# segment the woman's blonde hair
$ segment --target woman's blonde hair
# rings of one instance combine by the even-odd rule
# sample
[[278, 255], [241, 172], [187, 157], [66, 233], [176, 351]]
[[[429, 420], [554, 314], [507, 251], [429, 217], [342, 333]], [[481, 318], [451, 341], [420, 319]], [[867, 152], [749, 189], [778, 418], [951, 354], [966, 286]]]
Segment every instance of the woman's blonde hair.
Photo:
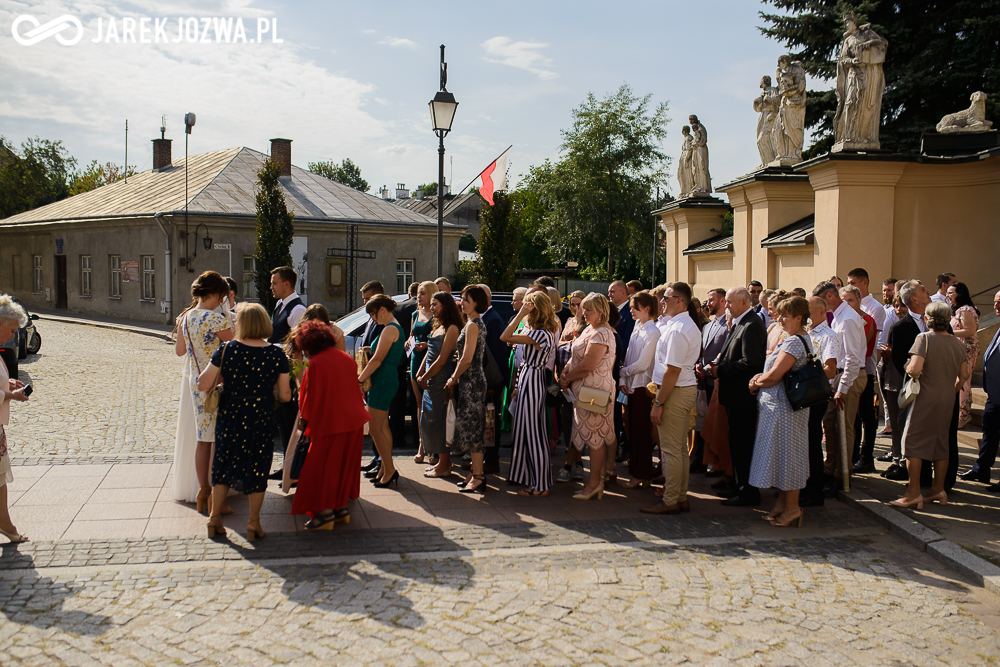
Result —
[[242, 302], [237, 308], [237, 319], [234, 337], [238, 340], [269, 339], [273, 331], [271, 321], [262, 305], [255, 303]]
[[580, 298], [581, 300], [587, 296], [582, 290], [576, 290], [571, 292], [568, 298], [571, 300], [574, 298]]
[[424, 281], [419, 284], [418, 289], [419, 294], [419, 288], [423, 288], [428, 298], [432, 297], [438, 290], [437, 284], [433, 281]]
[[924, 315], [928, 328], [937, 331], [947, 331], [952, 317], [952, 311], [949, 305], [944, 302], [931, 302], [926, 308]]
[[559, 292], [554, 287], [545, 287], [554, 312], [557, 313], [562, 310], [563, 306]]
[[28, 317], [24, 309], [7, 294], [0, 294], [0, 322], [17, 322], [19, 327], [25, 327], [28, 321]]
[[610, 312], [610, 307], [609, 302], [604, 295], [597, 293], [591, 293], [585, 297], [580, 306], [585, 310], [594, 310], [598, 312], [600, 316], [598, 326], [603, 326], [608, 323]]
[[527, 322], [530, 327], [535, 330], [547, 330], [554, 334], [559, 331], [560, 325], [557, 319], [548, 295], [542, 292], [535, 292], [525, 298], [525, 301], [534, 305], [534, 310], [528, 313], [526, 317]]

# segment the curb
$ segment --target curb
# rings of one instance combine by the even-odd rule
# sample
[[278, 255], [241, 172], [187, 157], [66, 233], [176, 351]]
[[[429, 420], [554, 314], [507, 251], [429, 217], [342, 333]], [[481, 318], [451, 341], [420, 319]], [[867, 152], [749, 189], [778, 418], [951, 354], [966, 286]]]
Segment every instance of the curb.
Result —
[[98, 328], [114, 330], [148, 336], [161, 339], [170, 342], [174, 341], [170, 334], [166, 332], [143, 328], [104, 322], [36, 313], [39, 320], [47, 320], [79, 325], [83, 325], [92, 326]]
[[938, 532], [918, 522], [884, 503], [861, 492], [855, 490], [848, 493], [839, 490], [836, 498], [846, 504], [852, 506], [873, 517], [888, 528], [889, 532], [900, 536], [921, 550], [926, 552], [952, 569], [964, 575], [993, 594], [1000, 596], [1000, 567], [980, 557], [945, 538]]

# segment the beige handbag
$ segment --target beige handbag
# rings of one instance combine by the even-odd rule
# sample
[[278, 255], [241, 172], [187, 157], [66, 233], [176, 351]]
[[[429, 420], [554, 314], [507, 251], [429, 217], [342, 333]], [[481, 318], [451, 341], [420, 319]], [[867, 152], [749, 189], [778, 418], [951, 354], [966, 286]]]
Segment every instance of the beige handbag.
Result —
[[612, 394], [611, 392], [583, 386], [580, 390], [576, 403], [576, 406], [581, 409], [603, 415], [607, 414], [609, 410]]
[[[368, 352], [362, 347], [357, 350], [355, 357], [358, 368], [358, 377], [363, 372], [369, 361]], [[367, 393], [371, 388], [371, 379], [367, 378], [360, 386], [363, 393]]]
[[[207, 413], [212, 414], [217, 412], [221, 399], [224, 388], [222, 384], [218, 384], [207, 392], [204, 406]], [[220, 373], [225, 354], [225, 341], [222, 344], [222, 354], [220, 357]]]

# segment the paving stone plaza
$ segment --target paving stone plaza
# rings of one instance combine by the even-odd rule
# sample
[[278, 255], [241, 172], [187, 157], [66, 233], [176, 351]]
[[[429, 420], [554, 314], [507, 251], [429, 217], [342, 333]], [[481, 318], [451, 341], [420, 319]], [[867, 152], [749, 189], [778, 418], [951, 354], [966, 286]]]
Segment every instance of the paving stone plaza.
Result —
[[459, 497], [445, 480], [416, 480], [417, 467], [401, 456], [400, 469], [406, 480], [398, 493], [365, 489], [349, 525], [323, 534], [304, 534], [284, 495], [270, 488], [263, 522], [269, 536], [250, 545], [243, 537], [238, 497], [228, 540], [206, 540], [192, 507], [171, 502], [168, 492], [180, 363], [169, 343], [155, 337], [44, 320], [45, 347], [20, 368], [37, 387], [30, 402], [18, 406], [9, 430], [15, 480], [10, 489], [11, 516], [32, 542], [3, 548], [0, 563], [0, 663], [7, 665], [601, 665], [988, 665], [1000, 657], [1000, 599], [850, 504], [830, 499], [824, 508], [808, 510], [804, 529], [777, 529], [760, 520], [760, 511], [722, 509], [705, 484], [692, 477], [692, 514], [646, 518], [637, 509], [650, 501], [646, 490], [613, 491], [598, 504], [570, 500], [571, 485], [558, 485], [551, 498], [521, 499], [497, 478], [483, 500]]

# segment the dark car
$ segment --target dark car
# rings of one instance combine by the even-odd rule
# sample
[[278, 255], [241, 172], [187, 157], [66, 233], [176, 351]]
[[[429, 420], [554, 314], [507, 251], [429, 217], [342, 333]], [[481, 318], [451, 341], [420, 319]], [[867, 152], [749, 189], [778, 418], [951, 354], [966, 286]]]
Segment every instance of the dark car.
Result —
[[17, 298], [12, 299], [28, 312], [29, 319], [26, 325], [18, 329], [10, 339], [0, 344], [0, 353], [7, 368], [9, 377], [17, 378], [18, 360], [26, 358], [30, 354], [35, 354], [39, 351], [41, 344], [41, 337], [34, 323], [38, 319], [37, 315], [31, 314], [25, 306]]

